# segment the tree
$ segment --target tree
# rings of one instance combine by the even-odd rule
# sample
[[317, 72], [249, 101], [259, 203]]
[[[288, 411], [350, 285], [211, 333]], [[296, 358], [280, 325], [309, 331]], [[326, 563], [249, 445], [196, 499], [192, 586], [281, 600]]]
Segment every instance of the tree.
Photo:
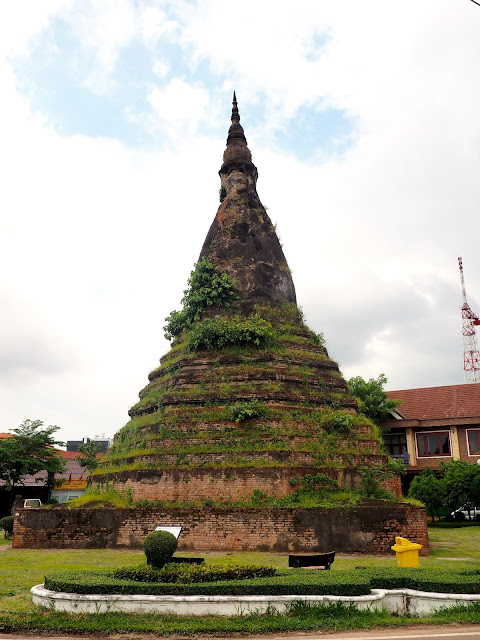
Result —
[[444, 499], [445, 503], [450, 509], [454, 510], [465, 504], [471, 503], [475, 503], [479, 496], [480, 468], [478, 465], [459, 460], [455, 460], [447, 463], [441, 463], [440, 473], [443, 479], [444, 491]]
[[372, 378], [367, 381], [359, 376], [351, 378], [347, 383], [350, 392], [357, 400], [360, 412], [377, 424], [388, 417], [389, 413], [401, 404], [402, 400], [397, 400], [390, 398], [383, 388], [388, 380], [382, 372], [377, 379]]
[[413, 479], [408, 492], [408, 496], [423, 502], [427, 510], [434, 520], [436, 514], [440, 518], [440, 511], [444, 505], [444, 480], [436, 476], [430, 468], [426, 468], [417, 476]]
[[47, 471], [48, 479], [52, 485], [54, 474], [62, 472], [65, 467], [65, 463], [54, 446], [65, 444], [54, 439], [54, 433], [60, 429], [56, 426], [50, 426], [42, 429], [44, 423], [39, 420], [25, 420], [18, 428], [12, 429], [12, 437], [0, 442], [0, 480], [4, 481], [6, 490], [10, 490], [15, 486], [22, 485], [26, 476], [35, 474], [41, 471]]
[[95, 470], [98, 466], [97, 453], [99, 453], [101, 449], [101, 444], [93, 440], [89, 440], [86, 445], [80, 444], [78, 447], [78, 451], [84, 455], [75, 457], [76, 461], [84, 468], [91, 472]]

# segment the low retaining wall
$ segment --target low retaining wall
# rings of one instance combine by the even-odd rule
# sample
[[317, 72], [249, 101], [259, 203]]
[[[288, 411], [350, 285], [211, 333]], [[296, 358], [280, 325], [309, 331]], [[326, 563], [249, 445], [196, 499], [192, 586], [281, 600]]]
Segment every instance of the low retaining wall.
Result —
[[[257, 467], [207, 468], [198, 467], [190, 468], [175, 468], [171, 459], [172, 468], [133, 470], [91, 475], [89, 481], [92, 487], [104, 488], [106, 483], [124, 495], [130, 494], [135, 502], [143, 500], [156, 501], [161, 500], [201, 502], [206, 499], [232, 501], [236, 501], [252, 494], [255, 489], [277, 497], [286, 496], [294, 492], [298, 487], [291, 485], [291, 479], [319, 473], [326, 474], [338, 483], [340, 487], [361, 488], [363, 484], [363, 479], [359, 471], [353, 468], [324, 468], [301, 465], [297, 459], [297, 465]], [[402, 494], [399, 475], [382, 480], [381, 487], [400, 498]], [[358, 455], [355, 462], [358, 467], [367, 466], [372, 463], [374, 455], [364, 456]], [[204, 454], [204, 464], [214, 459], [214, 454]], [[307, 455], [301, 452], [292, 452], [291, 459]], [[377, 463], [385, 459], [385, 456], [376, 456]], [[146, 457], [143, 462], [152, 464], [152, 460]]]
[[15, 515], [12, 547], [17, 548], [93, 548], [111, 547], [141, 548], [144, 537], [158, 525], [183, 527], [179, 542], [179, 550], [204, 551], [266, 551], [289, 552], [334, 551], [347, 553], [392, 554], [390, 548], [395, 541], [395, 536], [401, 536], [423, 545], [422, 554], [428, 554], [428, 537], [425, 509], [411, 505], [380, 501], [372, 501], [353, 508], [331, 509], [264, 509], [162, 508], [156, 507], [121, 509], [108, 508], [72, 509], [59, 507], [19, 510]]
[[247, 615], [251, 613], [265, 613], [274, 609], [282, 614], [292, 603], [300, 601], [326, 606], [339, 603], [352, 605], [361, 610], [385, 610], [395, 615], [414, 617], [428, 616], [438, 610], [455, 606], [466, 606], [480, 602], [480, 594], [454, 594], [422, 592], [408, 589], [386, 590], [372, 590], [370, 595], [358, 596], [308, 595], [234, 596], [194, 596], [112, 595], [85, 595], [55, 592], [45, 589], [43, 585], [37, 585], [31, 589], [34, 604], [62, 611], [77, 613], [95, 613], [116, 611], [132, 613], [148, 613], [168, 615]]

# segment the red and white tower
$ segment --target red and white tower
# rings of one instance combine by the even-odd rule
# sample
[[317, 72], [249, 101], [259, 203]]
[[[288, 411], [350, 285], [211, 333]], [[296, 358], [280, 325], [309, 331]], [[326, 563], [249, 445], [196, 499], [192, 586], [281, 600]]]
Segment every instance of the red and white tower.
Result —
[[480, 382], [480, 354], [477, 348], [476, 337], [476, 326], [480, 326], [480, 318], [471, 310], [466, 298], [466, 294], [463, 270], [462, 257], [458, 258], [462, 289], [463, 303], [461, 308], [462, 312], [463, 357], [464, 379], [464, 383], [476, 383]]

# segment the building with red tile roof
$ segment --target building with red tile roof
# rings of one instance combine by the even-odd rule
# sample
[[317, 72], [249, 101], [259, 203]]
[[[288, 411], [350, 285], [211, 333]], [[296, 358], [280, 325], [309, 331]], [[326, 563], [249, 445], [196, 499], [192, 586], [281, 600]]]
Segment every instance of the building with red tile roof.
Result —
[[[63, 472], [55, 475], [55, 484], [53, 488], [47, 487], [47, 472], [43, 471], [25, 477], [22, 485], [15, 486], [12, 492], [0, 492], [0, 517], [8, 514], [12, 497], [19, 494], [24, 498], [39, 498], [44, 504], [53, 498], [62, 503], [80, 496], [85, 492], [89, 473], [75, 458], [83, 455], [77, 451], [68, 451], [57, 449], [57, 453], [65, 462], [65, 468]], [[13, 437], [10, 433], [0, 433], [0, 440]], [[101, 457], [102, 453], [98, 453], [96, 457]]]
[[439, 469], [440, 461], [461, 460], [476, 463], [480, 460], [480, 383], [435, 387], [400, 390], [387, 392], [390, 398], [403, 401], [389, 419], [383, 422], [384, 442], [390, 455], [403, 458], [406, 463], [407, 473], [411, 478], [425, 468]]

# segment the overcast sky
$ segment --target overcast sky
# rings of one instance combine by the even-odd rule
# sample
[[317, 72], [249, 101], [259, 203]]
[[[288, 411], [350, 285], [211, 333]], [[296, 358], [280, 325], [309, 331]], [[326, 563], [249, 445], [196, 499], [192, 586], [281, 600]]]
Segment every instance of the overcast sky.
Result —
[[236, 91], [247, 140], [259, 171], [258, 192], [278, 230], [310, 328], [324, 332], [329, 351], [346, 377], [388, 375], [390, 390], [462, 383], [461, 296], [457, 257], [463, 257], [469, 305], [480, 313], [479, 209], [480, 205], [480, 7], [469, 0], [295, 0], [242, 0], [11, 0], [0, 4], [0, 305], [0, 431], [7, 431], [29, 417], [60, 426], [63, 440], [114, 434], [128, 420], [127, 411], [168, 345], [163, 336], [164, 318], [178, 306], [188, 277], [218, 206], [219, 170], [230, 120], [232, 90]]

